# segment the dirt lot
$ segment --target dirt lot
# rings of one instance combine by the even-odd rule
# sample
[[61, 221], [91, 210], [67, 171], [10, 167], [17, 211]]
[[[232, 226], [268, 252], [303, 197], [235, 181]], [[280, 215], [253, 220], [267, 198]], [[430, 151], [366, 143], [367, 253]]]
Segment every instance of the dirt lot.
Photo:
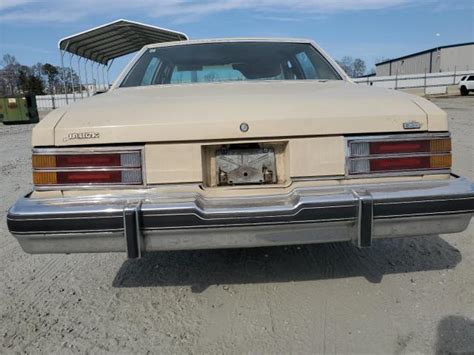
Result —
[[[26, 255], [8, 232], [4, 222], [6, 211], [19, 195], [30, 190], [30, 126], [0, 126], [0, 194], [1, 198], [0, 249], [0, 353], [52, 353], [97, 352], [126, 353], [250, 352], [345, 353], [474, 352], [474, 223], [462, 234], [379, 241], [370, 249], [362, 251], [345, 244], [210, 251], [162, 252], [149, 254], [139, 261], [127, 261], [124, 254], [70, 255]], [[449, 112], [455, 150], [454, 171], [474, 180], [474, 95], [466, 98], [436, 99], [436, 103]]]

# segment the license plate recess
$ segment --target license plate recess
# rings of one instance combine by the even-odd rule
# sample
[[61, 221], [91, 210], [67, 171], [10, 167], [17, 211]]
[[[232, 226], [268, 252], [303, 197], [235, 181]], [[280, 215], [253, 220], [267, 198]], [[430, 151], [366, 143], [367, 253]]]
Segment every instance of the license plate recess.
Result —
[[277, 182], [275, 153], [273, 148], [262, 148], [258, 149], [221, 149], [216, 151], [216, 167], [217, 181], [219, 185], [234, 185], [257, 184], [273, 184]]

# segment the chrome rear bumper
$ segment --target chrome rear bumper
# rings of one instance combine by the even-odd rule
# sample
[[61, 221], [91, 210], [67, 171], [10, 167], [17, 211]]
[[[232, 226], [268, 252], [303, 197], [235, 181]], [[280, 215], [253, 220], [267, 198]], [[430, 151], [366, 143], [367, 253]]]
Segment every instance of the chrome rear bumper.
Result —
[[298, 188], [287, 194], [280, 195], [205, 199], [201, 194], [161, 195], [149, 195], [145, 191], [118, 197], [104, 196], [46, 199], [22, 198], [9, 210], [7, 218], [9, 230], [18, 240], [24, 250], [30, 253], [59, 253], [127, 251], [129, 257], [139, 257], [143, 251], [213, 248], [246, 247], [343, 241], [352, 241], [360, 247], [370, 246], [373, 238], [453, 233], [466, 229], [474, 211], [474, 185], [465, 179], [453, 177], [449, 180], [305, 188]]

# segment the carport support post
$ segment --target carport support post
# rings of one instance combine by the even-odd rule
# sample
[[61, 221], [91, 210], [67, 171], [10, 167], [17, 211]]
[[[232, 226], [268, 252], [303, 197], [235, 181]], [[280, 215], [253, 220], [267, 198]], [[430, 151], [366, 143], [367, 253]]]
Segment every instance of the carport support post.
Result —
[[97, 76], [97, 80], [99, 91], [100, 89], [101, 84], [100, 79], [100, 73], [99, 69], [100, 67], [100, 63], [98, 63], [96, 71]]
[[78, 67], [79, 85], [79, 88], [81, 95], [82, 100], [84, 97], [82, 87], [82, 80], [80, 66], [81, 57], [79, 55], [78, 57], [77, 65]]
[[89, 87], [87, 71], [87, 65], [88, 59], [86, 59], [84, 63], [85, 80], [87, 94], [88, 98], [90, 95], [89, 91]]
[[91, 59], [91, 78], [93, 85], [93, 96], [97, 90], [96, 87], [96, 81], [94, 71], [94, 63]]
[[95, 94], [97, 92], [96, 81], [94, 73], [94, 63], [91, 59], [91, 74], [94, 87], [93, 90], [94, 90], [93, 94]]
[[73, 71], [72, 62], [73, 54], [70, 54], [70, 73], [71, 85], [73, 97], [73, 101], [75, 102], [76, 101], [75, 92], [74, 84]]
[[64, 51], [60, 49], [61, 62], [62, 72], [62, 76], [64, 88], [64, 91], [66, 102], [67, 105], [68, 103], [67, 87], [66, 82], [66, 77], [64, 63], [64, 56], [65, 52]]
[[102, 80], [104, 85], [104, 90], [106, 90], [107, 82], [106, 84], [105, 71], [105, 64], [102, 64], [101, 67]]
[[110, 85], [109, 78], [109, 72], [110, 68], [112, 65], [114, 61], [114, 59], [112, 59], [108, 65], [107, 68], [107, 81], [108, 85]]

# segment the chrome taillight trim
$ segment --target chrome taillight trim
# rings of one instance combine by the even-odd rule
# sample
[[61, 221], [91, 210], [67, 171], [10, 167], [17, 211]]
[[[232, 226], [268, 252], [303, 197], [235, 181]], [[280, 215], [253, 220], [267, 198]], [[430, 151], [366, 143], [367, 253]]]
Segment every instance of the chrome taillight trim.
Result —
[[433, 169], [403, 170], [382, 172], [362, 173], [350, 173], [350, 160], [368, 160], [388, 158], [402, 158], [426, 156], [441, 156], [451, 154], [451, 152], [430, 153], [428, 152], [391, 154], [355, 155], [351, 155], [351, 143], [366, 143], [390, 141], [406, 141], [427, 140], [431, 140], [451, 138], [450, 132], [437, 132], [433, 133], [394, 134], [375, 135], [363, 136], [345, 136], [345, 176], [352, 178], [385, 177], [408, 176], [408, 175], [417, 176], [424, 175], [447, 174], [451, 173], [451, 169]]
[[51, 168], [47, 168], [35, 169], [35, 168], [32, 170], [39, 172], [80, 172], [93, 171], [97, 172], [98, 171], [119, 171], [136, 170], [140, 170], [141, 172], [142, 168], [140, 167], [122, 167], [124, 168], [118, 167], [83, 167], [77, 168], [73, 167], [67, 168], [62, 168], [62, 167], [57, 169]]
[[68, 154], [75, 155], [79, 153], [93, 154], [116, 153], [132, 152], [137, 151], [143, 151], [145, 146], [125, 146], [123, 147], [78, 147], [70, 148], [72, 147], [58, 148], [33, 148], [32, 150], [33, 154], [38, 155], [53, 155], [57, 154], [66, 155]]
[[384, 141], [388, 140], [393, 141], [403, 141], [416, 140], [433, 139], [440, 138], [438, 139], [449, 138], [451, 136], [449, 132], [432, 132], [428, 133], [422, 133], [400, 134], [382, 134], [378, 135], [354, 136], [345, 136], [346, 142], [351, 141], [357, 141], [359, 142], [364, 141], [369, 142]]
[[114, 154], [133, 153], [140, 152], [141, 166], [111, 167], [76, 167], [52, 169], [48, 168], [44, 169], [37, 169], [33, 168], [32, 171], [45, 172], [100, 171], [118, 171], [141, 170], [142, 184], [108, 183], [98, 183], [67, 185], [63, 184], [49, 185], [34, 185], [34, 190], [39, 191], [64, 190], [90, 190], [99, 188], [122, 189], [133, 189], [147, 187], [146, 175], [145, 154], [145, 146], [127, 146], [125, 147], [96, 147], [52, 148], [32, 148], [32, 155], [67, 155], [90, 154]]
[[423, 152], [421, 153], [416, 153], [394, 154], [388, 154], [382, 155], [382, 154], [366, 156], [355, 156], [349, 157], [351, 161], [352, 160], [374, 160], [381, 159], [400, 158], [419, 157], [438, 156], [442, 156], [446, 155], [451, 154], [451, 152], [431, 153]]

